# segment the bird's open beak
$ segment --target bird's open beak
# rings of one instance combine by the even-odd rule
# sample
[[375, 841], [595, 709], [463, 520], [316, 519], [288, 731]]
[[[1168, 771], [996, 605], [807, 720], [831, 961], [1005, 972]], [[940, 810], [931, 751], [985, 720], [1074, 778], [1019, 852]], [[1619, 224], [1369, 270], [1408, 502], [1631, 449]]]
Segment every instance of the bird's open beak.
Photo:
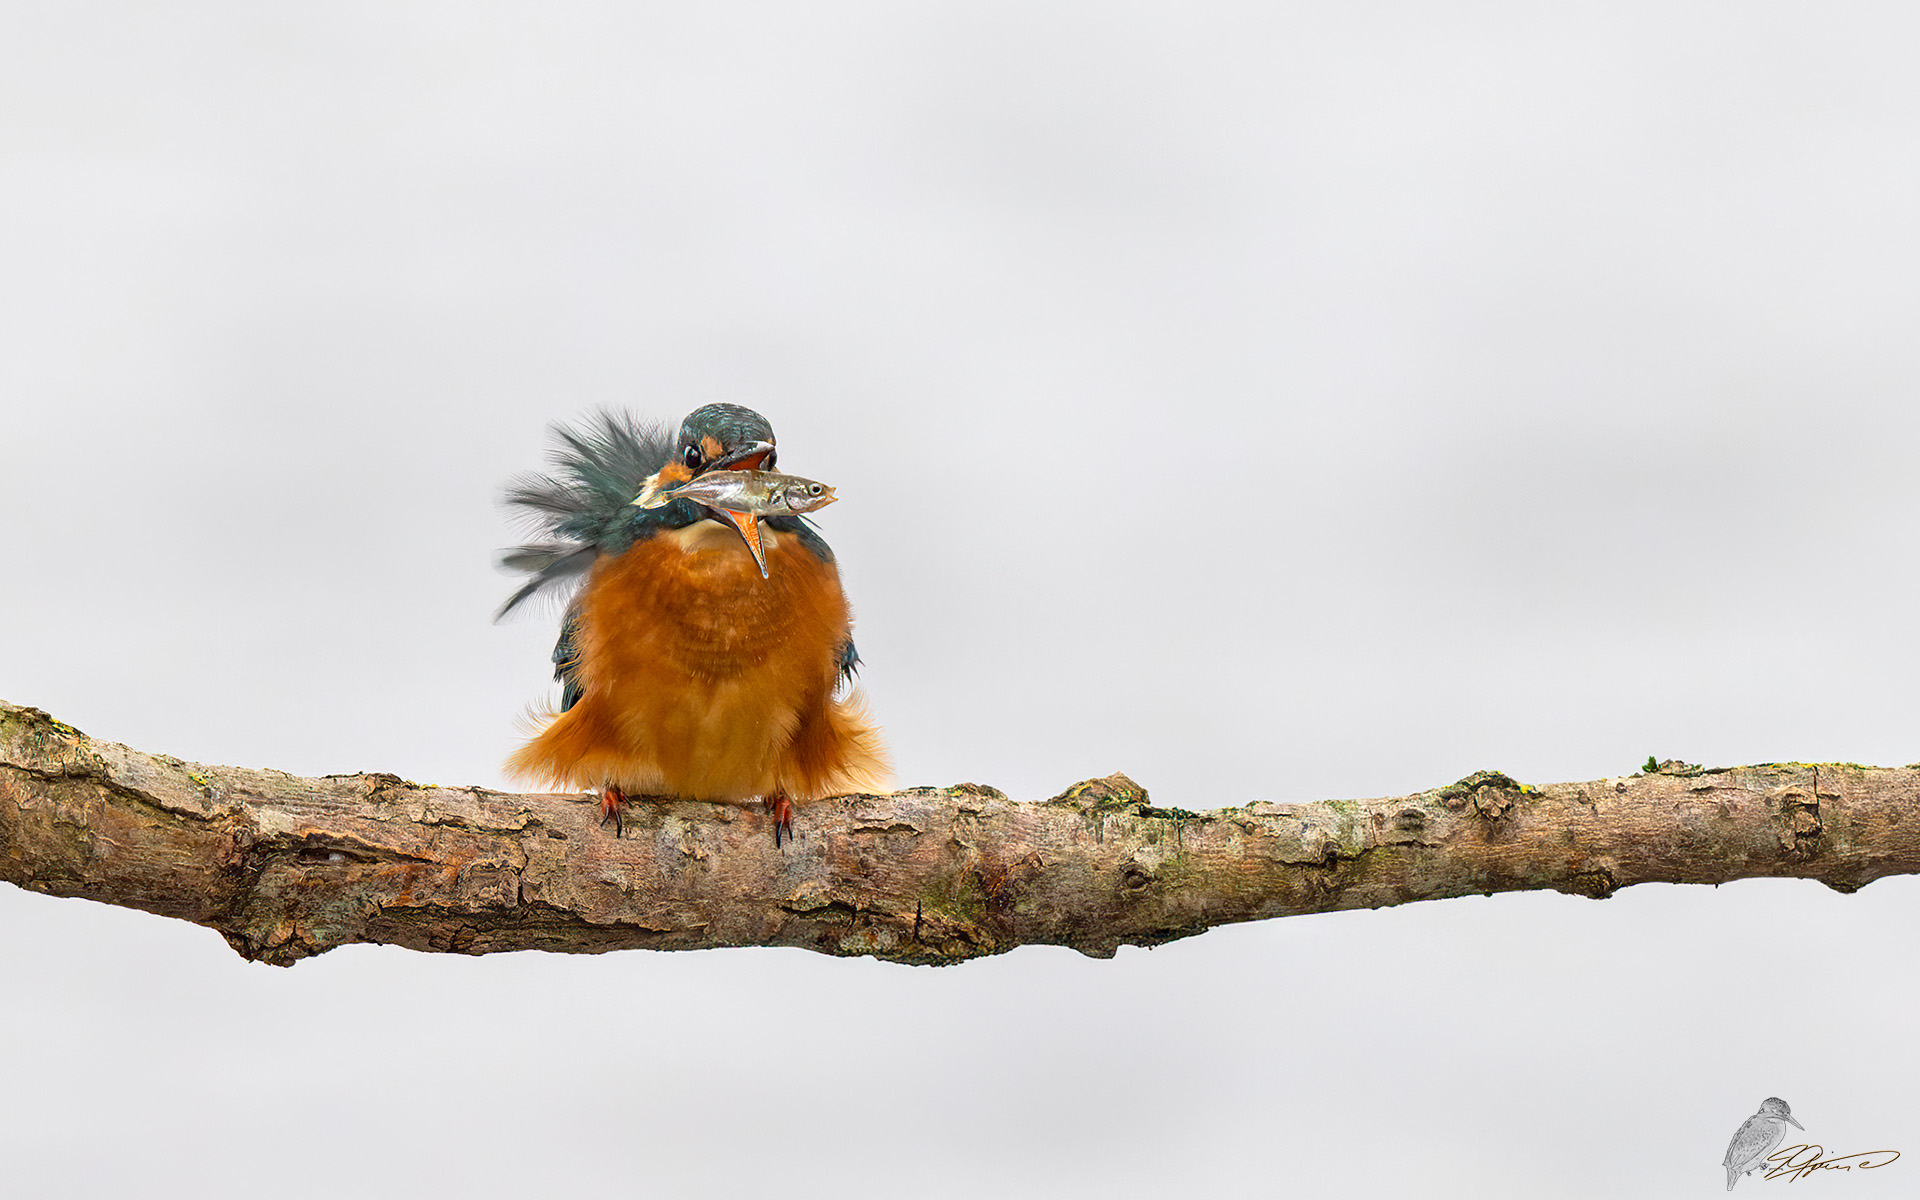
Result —
[[769, 577], [764, 550], [760, 536], [757, 517], [752, 514], [725, 509], [709, 508], [709, 512], [715, 513], [731, 522], [742, 537], [753, 556], [764, 579]]
[[[708, 464], [705, 471], [726, 470], [761, 470], [775, 452], [775, 444], [765, 441], [752, 441], [733, 448]], [[764, 580], [769, 575], [756, 515], [724, 509], [710, 509], [732, 523], [743, 539], [754, 558]]]
[[775, 447], [772, 442], [752, 441], [736, 447], [707, 464], [706, 470], [748, 470], [761, 469], [766, 459], [774, 453]]

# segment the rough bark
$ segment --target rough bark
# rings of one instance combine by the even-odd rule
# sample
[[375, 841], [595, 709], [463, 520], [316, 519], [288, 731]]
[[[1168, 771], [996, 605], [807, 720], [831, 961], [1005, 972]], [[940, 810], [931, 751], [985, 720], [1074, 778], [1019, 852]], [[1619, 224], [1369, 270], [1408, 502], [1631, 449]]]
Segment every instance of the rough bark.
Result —
[[0, 704], [0, 878], [34, 891], [125, 905], [210, 926], [247, 958], [285, 965], [354, 941], [468, 953], [526, 949], [578, 952], [778, 945], [915, 963], [949, 963], [1045, 943], [1110, 957], [1121, 944], [1154, 945], [1231, 922], [1499, 891], [1549, 889], [1599, 898], [1637, 882], [1719, 883], [1751, 876], [1808, 876], [1846, 892], [1887, 874], [1920, 872], [1920, 769], [1781, 763], [1710, 770], [1670, 762], [1629, 777], [1531, 787], [1492, 771], [1409, 797], [1300, 804], [1260, 803], [1199, 813], [1151, 807], [1144, 790], [1121, 774], [1085, 781], [1046, 801], [1023, 804], [978, 784], [826, 799], [799, 811], [795, 840], [776, 850], [768, 817], [757, 808], [647, 799], [631, 807], [624, 839], [601, 827], [596, 798], [417, 785], [383, 773], [302, 778], [280, 772], [191, 764], [91, 738], [35, 709]]

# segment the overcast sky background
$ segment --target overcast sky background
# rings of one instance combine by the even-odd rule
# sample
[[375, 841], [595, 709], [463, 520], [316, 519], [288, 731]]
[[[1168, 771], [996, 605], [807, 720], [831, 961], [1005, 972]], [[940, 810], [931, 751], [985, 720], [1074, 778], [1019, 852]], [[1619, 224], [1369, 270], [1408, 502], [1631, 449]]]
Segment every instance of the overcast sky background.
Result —
[[[198, 761], [496, 786], [526, 708], [546, 697], [550, 618], [489, 619], [512, 585], [491, 563], [516, 534], [495, 503], [504, 480], [543, 461], [548, 423], [612, 404], [670, 421], [714, 399], [754, 405], [775, 423], [784, 468], [835, 484], [842, 501], [821, 515], [856, 608], [866, 687], [907, 785], [980, 781], [1032, 800], [1117, 769], [1182, 807], [1404, 794], [1494, 767], [1533, 783], [1628, 774], [1650, 754], [1706, 763], [1920, 760], [1915, 691], [1920, 343], [1920, 19], [1909, 4], [1306, 4], [11, 4], [0, 46], [0, 692], [109, 739]], [[1241, 926], [1102, 962], [1043, 947], [938, 972], [783, 951], [462, 958], [353, 946], [285, 971], [242, 962], [210, 930], [0, 886], [0, 1159], [18, 1196], [519, 1196], [1720, 1196], [1726, 1140], [1763, 1097], [1780, 1094], [1829, 1151], [1906, 1150], [1892, 1168], [1798, 1183], [1807, 1195], [1910, 1196], [1920, 1175], [1917, 881], [1893, 878], [1846, 898], [1808, 881], [1630, 889], [1610, 901], [1514, 894]]]

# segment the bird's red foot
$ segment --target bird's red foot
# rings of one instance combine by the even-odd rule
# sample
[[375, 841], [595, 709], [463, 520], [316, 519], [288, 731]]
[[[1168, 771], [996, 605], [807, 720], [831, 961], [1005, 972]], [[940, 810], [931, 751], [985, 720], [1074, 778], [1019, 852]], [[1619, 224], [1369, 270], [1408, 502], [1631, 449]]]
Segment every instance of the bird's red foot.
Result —
[[601, 791], [601, 805], [603, 813], [602, 827], [610, 821], [614, 822], [616, 839], [622, 836], [621, 811], [629, 801], [623, 790], [613, 785], [606, 785]]
[[776, 849], [781, 846], [783, 832], [787, 840], [792, 840], [792, 826], [793, 808], [788, 797], [783, 793], [776, 793], [765, 800], [765, 807], [774, 820], [774, 829]]

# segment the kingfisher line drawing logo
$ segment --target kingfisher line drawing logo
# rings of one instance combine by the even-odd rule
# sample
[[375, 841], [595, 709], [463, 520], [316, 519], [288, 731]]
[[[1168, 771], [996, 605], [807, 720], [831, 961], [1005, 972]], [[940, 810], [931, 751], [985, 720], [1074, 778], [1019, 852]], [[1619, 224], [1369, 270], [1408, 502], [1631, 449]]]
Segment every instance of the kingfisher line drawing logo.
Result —
[[1768, 1158], [1783, 1139], [1786, 1123], [1804, 1131], [1804, 1127], [1792, 1116], [1787, 1102], [1777, 1097], [1769, 1097], [1762, 1102], [1758, 1111], [1744, 1121], [1732, 1138], [1723, 1163], [1727, 1172], [1727, 1190], [1731, 1191], [1740, 1177], [1767, 1164]]
[[1743, 1122], [1730, 1142], [1723, 1164], [1727, 1173], [1727, 1190], [1731, 1191], [1740, 1178], [1766, 1167], [1762, 1181], [1785, 1174], [1793, 1182], [1819, 1171], [1871, 1170], [1889, 1165], [1902, 1155], [1897, 1150], [1876, 1150], [1828, 1157], [1823, 1146], [1804, 1142], [1779, 1150], [1787, 1125], [1805, 1129], [1792, 1115], [1786, 1100], [1771, 1096], [1762, 1102], [1758, 1111]]

